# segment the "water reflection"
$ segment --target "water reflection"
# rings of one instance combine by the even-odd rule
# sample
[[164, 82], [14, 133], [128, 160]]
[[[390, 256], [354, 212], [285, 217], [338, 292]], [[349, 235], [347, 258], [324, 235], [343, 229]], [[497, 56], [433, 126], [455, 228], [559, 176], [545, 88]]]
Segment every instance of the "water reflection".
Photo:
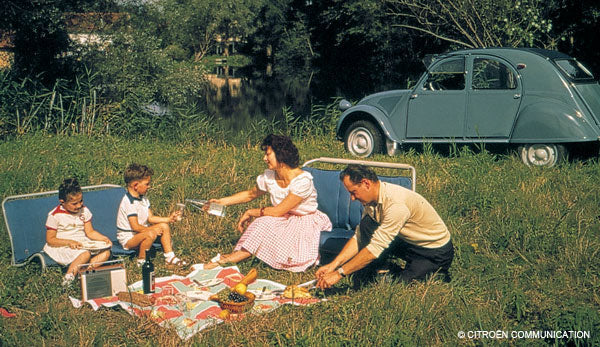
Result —
[[283, 108], [288, 106], [293, 113], [300, 116], [308, 116], [314, 99], [310, 96], [309, 79], [299, 78], [281, 78], [264, 74], [257, 76], [250, 71], [224, 66], [217, 66], [212, 74], [208, 75], [209, 86], [206, 96], [206, 106], [209, 114], [222, 119], [234, 130], [247, 128], [250, 123], [264, 119], [268, 121], [281, 120], [283, 116]]

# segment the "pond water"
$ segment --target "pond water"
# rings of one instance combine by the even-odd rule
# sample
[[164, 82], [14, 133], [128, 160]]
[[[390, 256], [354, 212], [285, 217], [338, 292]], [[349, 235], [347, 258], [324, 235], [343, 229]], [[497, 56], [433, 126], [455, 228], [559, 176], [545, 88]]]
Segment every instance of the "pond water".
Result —
[[309, 116], [313, 106], [324, 105], [329, 105], [338, 98], [343, 97], [355, 101], [372, 92], [372, 88], [368, 88], [363, 84], [344, 86], [334, 77], [321, 75], [317, 73], [306, 73], [293, 76], [277, 76], [246, 69], [236, 69], [224, 66], [217, 66], [208, 77], [210, 87], [206, 95], [206, 107], [209, 114], [224, 120], [227, 125], [234, 130], [243, 129], [251, 123], [264, 119], [270, 122], [283, 119], [283, 109], [286, 108], [296, 116], [303, 117]]

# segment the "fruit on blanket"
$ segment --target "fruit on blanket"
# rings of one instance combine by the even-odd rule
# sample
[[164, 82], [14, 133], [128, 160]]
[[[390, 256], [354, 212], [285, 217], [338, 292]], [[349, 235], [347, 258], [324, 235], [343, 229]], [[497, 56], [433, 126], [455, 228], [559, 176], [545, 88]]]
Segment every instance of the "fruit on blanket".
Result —
[[230, 314], [231, 314], [229, 310], [225, 309], [219, 313], [219, 318], [223, 320], [226, 320], [230, 318]]
[[258, 276], [257, 270], [254, 268], [252, 268], [240, 282], [241, 283], [247, 285], [248, 285], [256, 280]]
[[234, 288], [234, 291], [242, 295], [246, 294], [247, 288], [246, 284], [242, 283], [238, 283]]

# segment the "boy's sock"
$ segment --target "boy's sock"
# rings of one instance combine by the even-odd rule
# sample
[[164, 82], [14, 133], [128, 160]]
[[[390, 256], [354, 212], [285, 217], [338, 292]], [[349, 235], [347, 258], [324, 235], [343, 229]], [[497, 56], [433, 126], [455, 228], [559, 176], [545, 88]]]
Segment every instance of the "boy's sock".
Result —
[[70, 285], [74, 280], [74, 275], [70, 273], [67, 273], [64, 277], [61, 285], [65, 287]]
[[169, 262], [174, 256], [175, 258], [175, 255], [173, 251], [172, 251], [168, 253], [164, 253], [164, 255], [166, 262]]
[[141, 266], [145, 263], [145, 259], [139, 259], [138, 257], [136, 264], [137, 262], [137, 266], [139, 267]]

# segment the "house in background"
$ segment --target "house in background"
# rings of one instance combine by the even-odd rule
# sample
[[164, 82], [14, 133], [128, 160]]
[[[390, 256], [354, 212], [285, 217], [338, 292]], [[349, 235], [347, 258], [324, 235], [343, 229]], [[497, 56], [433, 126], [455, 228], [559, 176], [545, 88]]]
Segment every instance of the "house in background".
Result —
[[14, 57], [14, 32], [6, 32], [0, 31], [0, 70], [7, 69], [11, 67]]
[[104, 50], [112, 43], [111, 34], [125, 26], [129, 18], [129, 14], [125, 13], [109, 12], [87, 12], [85, 13], [65, 13], [64, 15], [67, 32], [71, 41], [78, 45], [87, 46], [94, 46], [100, 50]]

